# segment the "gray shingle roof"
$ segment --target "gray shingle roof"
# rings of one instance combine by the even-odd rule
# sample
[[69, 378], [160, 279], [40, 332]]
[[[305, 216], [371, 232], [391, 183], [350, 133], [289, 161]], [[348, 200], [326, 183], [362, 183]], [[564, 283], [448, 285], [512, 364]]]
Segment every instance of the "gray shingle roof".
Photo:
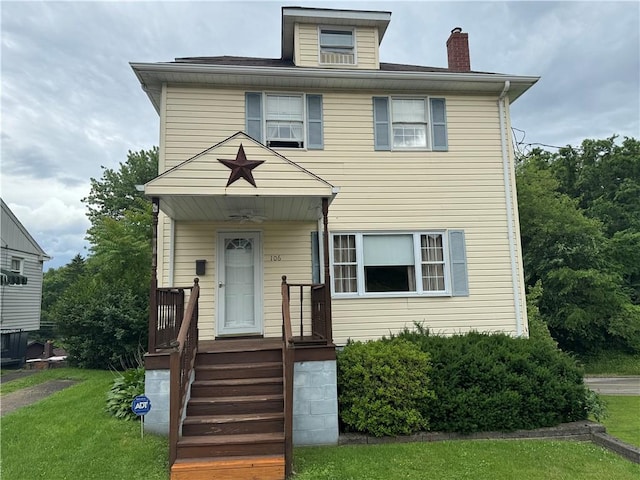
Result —
[[[173, 63], [238, 66], [261, 67], [285, 67], [292, 68], [296, 67], [292, 61], [275, 58], [242, 57], [234, 56], [214, 56], [212, 57], [190, 57], [176, 58]], [[424, 66], [389, 63], [380, 62], [380, 71], [399, 72], [455, 72], [447, 68]], [[489, 72], [469, 71], [468, 73], [491, 73]], [[297, 67], [301, 69], [306, 67]]]

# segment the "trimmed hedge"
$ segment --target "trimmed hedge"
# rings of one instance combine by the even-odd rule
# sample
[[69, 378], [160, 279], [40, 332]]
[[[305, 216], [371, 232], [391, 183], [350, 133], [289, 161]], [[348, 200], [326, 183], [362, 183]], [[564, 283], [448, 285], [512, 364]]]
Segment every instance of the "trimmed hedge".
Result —
[[429, 373], [431, 369], [428, 354], [422, 352], [417, 346], [402, 339], [395, 339], [387, 342], [350, 342], [337, 357], [339, 410], [343, 428], [347, 430], [367, 433], [377, 436], [411, 434], [428, 428], [428, 421], [420, 409], [434, 394], [429, 388]]
[[583, 384], [583, 372], [575, 360], [544, 339], [514, 338], [504, 334], [471, 333], [446, 337], [431, 335], [429, 331], [418, 326], [412, 331], [407, 330], [396, 336], [366, 343], [349, 343], [338, 356], [338, 376], [340, 416], [345, 429], [376, 435], [410, 434], [428, 426], [435, 431], [466, 433], [485, 431], [507, 431], [553, 426], [560, 423], [586, 419], [591, 410], [599, 408], [600, 401]]
[[587, 390], [583, 382], [583, 372], [578, 366], [575, 360], [548, 342], [513, 337], [503, 334], [471, 333], [446, 337], [430, 335], [429, 331], [419, 327], [413, 332], [406, 331], [398, 336], [410, 342], [432, 355], [433, 367], [431, 379], [437, 399], [423, 404], [422, 413], [428, 417], [434, 430], [467, 433], [482, 431], [509, 431], [519, 429], [534, 429], [587, 418]]

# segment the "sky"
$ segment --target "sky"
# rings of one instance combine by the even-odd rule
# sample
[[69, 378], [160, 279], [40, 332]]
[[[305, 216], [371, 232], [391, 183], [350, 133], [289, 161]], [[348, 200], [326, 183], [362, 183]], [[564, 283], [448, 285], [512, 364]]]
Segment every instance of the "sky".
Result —
[[640, 2], [501, 2], [469, 1], [353, 2], [303, 1], [272, 2], [190, 1], [19, 1], [1, 1], [0, 6], [1, 25], [0, 164], [0, 195], [52, 259], [45, 263], [45, 269], [63, 266], [78, 253], [86, 257], [90, 252], [84, 235], [89, 225], [82, 199], [89, 194], [90, 178], [102, 178], [102, 167], [118, 169], [119, 163], [126, 161], [128, 151], [146, 150], [159, 143], [159, 118], [130, 67], [129, 62], [165, 62], [178, 57], [230, 55], [275, 58], [280, 56], [281, 7], [291, 5], [328, 8], [392, 11], [391, 21], [381, 45], [380, 57], [383, 62], [446, 67], [446, 41], [452, 28], [460, 26], [468, 34], [472, 70], [541, 77], [540, 81], [512, 105], [511, 120], [517, 142], [552, 146], [579, 145], [584, 138], [606, 138], [615, 134], [640, 138]]

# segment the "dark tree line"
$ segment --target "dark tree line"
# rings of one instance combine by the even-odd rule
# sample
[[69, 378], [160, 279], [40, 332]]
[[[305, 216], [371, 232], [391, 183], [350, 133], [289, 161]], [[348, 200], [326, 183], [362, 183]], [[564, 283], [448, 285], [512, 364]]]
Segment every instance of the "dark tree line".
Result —
[[579, 148], [568, 146], [555, 153], [537, 149], [519, 160], [516, 170], [525, 277], [528, 289], [533, 295], [541, 316], [562, 348], [582, 354], [591, 354], [606, 350], [618, 350], [640, 354], [640, 141], [626, 137], [622, 142], [614, 137], [603, 140], [584, 140]]

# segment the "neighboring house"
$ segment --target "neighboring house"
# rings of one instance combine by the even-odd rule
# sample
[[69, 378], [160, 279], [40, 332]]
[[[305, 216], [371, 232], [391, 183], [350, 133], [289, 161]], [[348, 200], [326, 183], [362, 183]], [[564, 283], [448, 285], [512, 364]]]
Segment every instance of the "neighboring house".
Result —
[[[166, 314], [171, 287], [186, 287], [198, 276], [198, 333], [195, 382], [183, 381], [187, 417], [172, 439], [173, 479], [190, 468], [185, 457], [216, 457], [214, 442], [191, 430], [191, 422], [218, 422], [200, 411], [203, 398], [211, 399], [223, 378], [251, 377], [246, 371], [223, 377], [208, 377], [204, 366], [241, 360], [206, 357], [207, 352], [260, 349], [256, 345], [290, 337], [295, 364], [292, 403], [285, 397], [285, 409], [293, 408], [293, 441], [297, 444], [330, 443], [338, 441], [335, 349], [350, 340], [374, 339], [419, 323], [436, 333], [449, 334], [477, 330], [528, 336], [509, 108], [539, 78], [471, 71], [467, 34], [454, 28], [446, 44], [450, 66], [442, 68], [382, 63], [378, 51], [390, 21], [390, 12], [282, 7], [282, 58], [272, 59], [223, 56], [183, 58], [164, 63], [132, 63], [132, 68], [160, 117], [159, 176], [143, 186], [157, 213], [154, 266], [157, 293], [152, 294], [147, 380], [148, 395], [155, 395], [159, 409], [145, 424], [156, 431], [171, 431], [172, 416], [168, 412], [169, 356], [162, 347], [189, 344], [167, 330], [177, 313]], [[188, 369], [171, 381], [173, 389], [179, 378], [190, 380]], [[237, 449], [231, 454], [248, 455], [249, 450]], [[244, 363], [253, 362], [245, 352]]]
[[20, 366], [25, 362], [28, 332], [38, 330], [40, 325], [43, 272], [43, 262], [50, 259], [17, 218], [2, 199], [0, 199], [1, 206], [0, 231], [1, 240], [0, 259], [1, 270], [0, 285], [0, 310], [1, 360], [2, 366]]

